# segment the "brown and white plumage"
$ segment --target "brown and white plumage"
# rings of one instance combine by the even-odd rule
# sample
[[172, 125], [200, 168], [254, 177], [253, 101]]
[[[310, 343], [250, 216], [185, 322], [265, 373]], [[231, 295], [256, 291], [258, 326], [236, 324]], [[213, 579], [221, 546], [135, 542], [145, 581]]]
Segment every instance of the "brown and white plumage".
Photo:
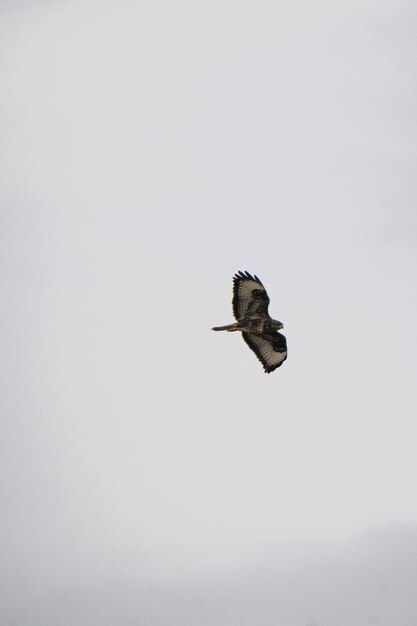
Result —
[[277, 331], [284, 327], [281, 322], [272, 319], [268, 313], [269, 297], [260, 279], [255, 275], [253, 276], [247, 272], [240, 271], [233, 277], [233, 295], [232, 304], [234, 317], [237, 321], [233, 324], [212, 328], [216, 331], [224, 330], [229, 332], [240, 331], [244, 340], [263, 365], [265, 372], [269, 373], [280, 367], [287, 357], [286, 337]]
[[253, 277], [247, 272], [239, 272], [233, 278], [233, 299], [232, 301], [233, 313], [236, 320], [240, 320], [250, 314], [268, 315], [268, 307], [270, 300], [266, 291], [260, 279], [255, 274]]
[[267, 335], [263, 335], [263, 336], [252, 333], [241, 332], [244, 340], [257, 357], [262, 364], [266, 373], [269, 373], [280, 367], [287, 357], [287, 351], [286, 338], [280, 333], [276, 331], [275, 336]]

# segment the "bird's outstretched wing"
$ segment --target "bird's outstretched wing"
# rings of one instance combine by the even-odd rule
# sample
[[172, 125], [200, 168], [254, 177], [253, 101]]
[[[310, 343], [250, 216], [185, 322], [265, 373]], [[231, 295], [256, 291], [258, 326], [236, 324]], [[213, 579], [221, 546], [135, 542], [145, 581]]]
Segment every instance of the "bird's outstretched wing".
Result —
[[242, 332], [242, 336], [244, 340], [257, 357], [262, 364], [266, 373], [270, 373], [279, 367], [280, 367], [287, 357], [287, 346], [285, 336], [277, 332], [273, 335], [261, 335]]
[[264, 287], [257, 276], [253, 276], [247, 272], [238, 271], [233, 278], [233, 298], [232, 303], [234, 316], [237, 321], [249, 314], [263, 314], [268, 315], [268, 307], [270, 300]]

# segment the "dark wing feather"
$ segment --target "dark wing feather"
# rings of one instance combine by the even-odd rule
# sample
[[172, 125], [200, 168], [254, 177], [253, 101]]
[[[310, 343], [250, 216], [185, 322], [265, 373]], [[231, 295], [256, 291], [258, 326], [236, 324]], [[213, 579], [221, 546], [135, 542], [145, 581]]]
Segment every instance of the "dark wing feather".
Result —
[[247, 272], [240, 271], [233, 277], [233, 298], [232, 303], [234, 316], [237, 321], [249, 314], [262, 314], [268, 316], [268, 306], [270, 301], [266, 290], [257, 276], [253, 276]]
[[285, 336], [277, 332], [273, 335], [261, 335], [242, 332], [242, 336], [244, 340], [257, 357], [262, 364], [266, 373], [269, 373], [280, 367], [287, 357], [287, 346]]

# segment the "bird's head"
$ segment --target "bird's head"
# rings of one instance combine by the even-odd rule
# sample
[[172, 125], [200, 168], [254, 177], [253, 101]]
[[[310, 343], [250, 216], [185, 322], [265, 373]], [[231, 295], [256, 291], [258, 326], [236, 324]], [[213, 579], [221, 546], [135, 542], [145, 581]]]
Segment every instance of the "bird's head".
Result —
[[284, 328], [284, 326], [282, 322], [276, 320], [272, 320], [273, 325], [275, 329], [275, 330], [279, 330]]

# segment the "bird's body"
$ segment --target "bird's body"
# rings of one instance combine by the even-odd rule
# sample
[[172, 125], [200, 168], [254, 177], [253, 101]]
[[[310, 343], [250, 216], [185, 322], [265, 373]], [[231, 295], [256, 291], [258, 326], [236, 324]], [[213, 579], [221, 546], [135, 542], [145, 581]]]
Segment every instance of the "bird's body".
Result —
[[280, 366], [287, 357], [287, 346], [285, 336], [277, 332], [284, 327], [281, 322], [274, 320], [269, 316], [268, 307], [270, 301], [267, 293], [259, 278], [255, 275], [253, 276], [247, 272], [244, 273], [240, 271], [234, 277], [232, 306], [236, 322], [225, 326], [215, 327], [211, 330], [234, 332], [239, 331], [247, 344], [256, 355], [262, 364], [266, 373], [270, 373]]

